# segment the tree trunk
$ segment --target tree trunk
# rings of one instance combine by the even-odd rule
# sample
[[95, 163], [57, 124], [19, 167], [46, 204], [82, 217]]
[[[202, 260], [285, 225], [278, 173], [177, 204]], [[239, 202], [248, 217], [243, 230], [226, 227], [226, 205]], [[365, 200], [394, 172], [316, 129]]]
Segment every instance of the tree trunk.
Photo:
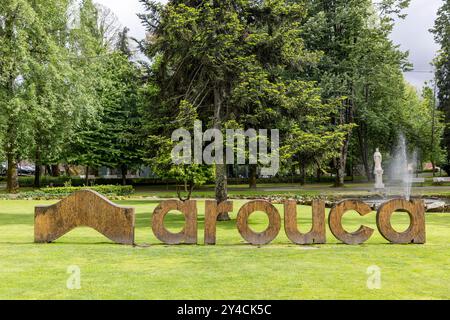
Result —
[[[352, 132], [350, 131], [345, 139], [343, 144], [340, 149], [340, 155], [334, 161], [336, 173], [335, 187], [343, 187], [345, 184], [346, 166], [349, 148], [352, 135]], [[354, 123], [354, 102], [352, 99], [348, 99], [343, 103], [345, 103], [344, 108], [340, 110], [339, 117], [339, 124], [349, 124]], [[351, 89], [352, 96], [354, 96], [354, 89], [352, 84]]]
[[89, 166], [86, 166], [85, 171], [85, 185], [86, 187], [89, 186]]
[[35, 168], [34, 187], [37, 188], [41, 188], [41, 177], [42, 173], [41, 168], [42, 168], [41, 157], [41, 153], [39, 147], [39, 146], [36, 147], [35, 158]]
[[334, 163], [336, 172], [335, 187], [343, 187], [345, 184], [346, 168], [348, 152], [351, 137], [350, 133], [347, 138], [344, 142], [343, 145], [340, 150], [340, 156], [335, 159]]
[[7, 192], [10, 193], [17, 193], [19, 188], [18, 175], [17, 166], [17, 162], [12, 152], [8, 152], [7, 155], [8, 166], [7, 169]]
[[[216, 174], [215, 189], [215, 197], [217, 202], [220, 203], [228, 200], [227, 187], [227, 168], [225, 163], [223, 160], [223, 164], [216, 164], [215, 167]], [[224, 90], [221, 86], [217, 85], [214, 89], [214, 128], [220, 130], [222, 129], [222, 107], [224, 92]], [[227, 212], [223, 212], [218, 214], [218, 221], [227, 221], [231, 220]]]
[[17, 154], [15, 146], [16, 146], [17, 128], [16, 123], [16, 119], [9, 117], [7, 127], [7, 134], [8, 140], [6, 141], [5, 152], [7, 160], [7, 193], [17, 193], [19, 189], [19, 185], [17, 165]]
[[315, 159], [316, 168], [317, 166], [316, 171], [316, 182], [320, 183], [321, 182], [322, 174], [323, 173], [321, 167], [320, 163], [316, 160]]
[[351, 182], [354, 182], [355, 181], [354, 170], [353, 159], [350, 160], [352, 161], [347, 161], [347, 166], [348, 174], [351, 178]]
[[365, 131], [365, 126], [364, 124], [360, 124], [358, 128], [358, 138], [359, 146], [361, 154], [361, 158], [364, 168], [365, 172], [368, 182], [370, 182], [373, 180], [372, 177], [371, 169], [369, 163], [369, 153], [366, 136]]
[[[19, 188], [18, 174], [17, 169], [17, 156], [15, 148], [16, 147], [17, 131], [17, 120], [13, 114], [9, 112], [7, 115], [7, 136], [5, 148], [5, 152], [8, 164], [7, 171], [7, 186], [6, 188], [8, 193], [17, 193]], [[17, 72], [15, 63], [13, 60], [12, 64], [9, 66], [10, 70], [8, 73], [8, 80], [6, 84], [6, 98], [11, 100], [14, 96], [14, 85], [18, 72]], [[12, 42], [15, 36], [16, 38], [14, 25], [17, 18], [15, 14], [4, 20], [3, 32], [6, 36], [6, 39]], [[19, 4], [18, 3], [15, 10], [19, 10]]]
[[336, 174], [335, 183], [335, 187], [343, 187], [345, 184], [345, 166], [342, 153], [340, 157], [335, 159], [335, 166]]
[[42, 184], [41, 182], [42, 174], [42, 166], [36, 164], [35, 166], [34, 183], [34, 187], [37, 188], [41, 188]]
[[121, 168], [122, 184], [124, 186], [128, 185], [127, 184], [127, 173], [128, 169], [126, 165], [122, 165]]
[[60, 176], [59, 165], [51, 165], [51, 171], [52, 177], [58, 177]]
[[[217, 203], [220, 203], [225, 201], [228, 200], [227, 189], [227, 180], [226, 165], [220, 165], [216, 164], [215, 169], [216, 167], [216, 194], [215, 194]], [[227, 221], [231, 220], [227, 212], [223, 212], [219, 214], [218, 219], [220, 221]]]
[[253, 164], [249, 165], [249, 188], [252, 189], [256, 189], [257, 187], [257, 165]]
[[66, 176], [69, 177], [71, 176], [70, 171], [70, 166], [68, 164], [64, 164], [65, 172]]
[[[369, 162], [369, 149], [367, 141], [367, 127], [366, 123], [362, 122], [360, 122], [358, 128], [358, 138], [361, 155], [362, 160], [368, 182], [372, 182], [373, 180], [373, 174], [370, 167]], [[369, 86], [367, 83], [364, 87], [365, 96], [365, 100], [366, 104], [369, 104]]]
[[300, 185], [303, 186], [306, 184], [306, 168], [304, 163], [301, 163], [300, 168]]

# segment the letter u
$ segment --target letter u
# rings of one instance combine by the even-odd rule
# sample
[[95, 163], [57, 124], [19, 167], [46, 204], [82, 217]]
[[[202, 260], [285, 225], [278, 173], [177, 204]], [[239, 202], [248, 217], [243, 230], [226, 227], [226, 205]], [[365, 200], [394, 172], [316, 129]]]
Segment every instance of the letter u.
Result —
[[325, 205], [324, 201], [314, 200], [312, 204], [312, 217], [313, 223], [312, 228], [309, 233], [306, 234], [300, 233], [297, 222], [297, 204], [295, 200], [287, 200], [284, 205], [285, 217], [285, 231], [288, 238], [294, 243], [299, 245], [318, 244], [325, 244], [326, 242], [325, 210]]

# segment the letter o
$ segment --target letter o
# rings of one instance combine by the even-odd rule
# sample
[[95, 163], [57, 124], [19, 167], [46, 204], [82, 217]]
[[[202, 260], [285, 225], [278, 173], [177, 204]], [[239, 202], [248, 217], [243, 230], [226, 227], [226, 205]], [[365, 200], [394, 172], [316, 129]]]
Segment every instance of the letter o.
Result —
[[[281, 218], [279, 212], [270, 202], [258, 200], [246, 203], [239, 211], [237, 219], [237, 227], [239, 232], [244, 239], [251, 244], [256, 245], [264, 245], [269, 243], [273, 241], [278, 235], [280, 231], [281, 227]], [[258, 233], [251, 230], [248, 224], [248, 219], [250, 215], [256, 211], [260, 211], [264, 212], [268, 215], [269, 219], [269, 226], [264, 232]]]

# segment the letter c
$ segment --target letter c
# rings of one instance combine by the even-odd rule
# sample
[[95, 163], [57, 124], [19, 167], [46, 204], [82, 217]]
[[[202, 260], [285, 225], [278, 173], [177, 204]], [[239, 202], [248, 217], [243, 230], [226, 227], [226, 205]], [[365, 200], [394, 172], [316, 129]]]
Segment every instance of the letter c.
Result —
[[336, 238], [346, 244], [353, 245], [361, 244], [367, 241], [373, 234], [374, 230], [370, 228], [365, 226], [361, 226], [359, 230], [355, 232], [351, 233], [347, 232], [343, 227], [342, 222], [342, 218], [345, 213], [352, 210], [359, 212], [360, 216], [364, 216], [372, 212], [372, 209], [366, 204], [360, 201], [349, 200], [341, 202], [334, 207], [331, 211], [329, 215], [329, 226], [331, 231]]

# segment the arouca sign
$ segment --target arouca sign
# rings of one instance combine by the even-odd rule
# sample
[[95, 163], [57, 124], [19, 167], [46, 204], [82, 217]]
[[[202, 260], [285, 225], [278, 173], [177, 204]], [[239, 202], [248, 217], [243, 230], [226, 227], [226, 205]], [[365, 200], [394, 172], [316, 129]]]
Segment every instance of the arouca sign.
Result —
[[[35, 243], [51, 243], [76, 227], [85, 226], [93, 228], [111, 240], [119, 244], [134, 245], [135, 212], [133, 208], [117, 206], [101, 195], [91, 190], [83, 190], [73, 194], [53, 206], [40, 206], [35, 208]], [[425, 210], [423, 201], [413, 200], [395, 199], [382, 204], [377, 212], [376, 221], [378, 230], [387, 241], [397, 244], [422, 244], [426, 243]], [[152, 219], [153, 234], [162, 242], [169, 245], [188, 244], [193, 245], [198, 244], [198, 203], [193, 200], [185, 201], [170, 200], [162, 202], [155, 210]], [[281, 232], [281, 215], [277, 208], [267, 201], [256, 200], [245, 203], [239, 210], [237, 217], [237, 230], [245, 241], [253, 245], [265, 245], [271, 243]], [[302, 233], [299, 229], [297, 218], [297, 203], [291, 199], [284, 202], [284, 230], [287, 236], [295, 245], [326, 244], [326, 217], [325, 202], [317, 200], [312, 202], [312, 229], [307, 233]], [[355, 211], [364, 216], [372, 212], [372, 208], [360, 201], [351, 200], [338, 203], [331, 210], [328, 217], [328, 225], [334, 237], [345, 244], [354, 245], [365, 243], [373, 234], [375, 230], [363, 225], [355, 232], [347, 232], [342, 223], [343, 215], [349, 211]], [[234, 211], [233, 201], [219, 202], [207, 200], [205, 206], [204, 245], [216, 245], [216, 226], [219, 213]], [[172, 233], [165, 228], [164, 221], [165, 216], [172, 211], [179, 211], [185, 216], [185, 225], [180, 233]], [[248, 220], [250, 215], [258, 211], [267, 214], [270, 226], [263, 232], [257, 233], [250, 228]], [[397, 232], [391, 225], [392, 214], [398, 211], [408, 212], [410, 219], [410, 226], [405, 232]]]

